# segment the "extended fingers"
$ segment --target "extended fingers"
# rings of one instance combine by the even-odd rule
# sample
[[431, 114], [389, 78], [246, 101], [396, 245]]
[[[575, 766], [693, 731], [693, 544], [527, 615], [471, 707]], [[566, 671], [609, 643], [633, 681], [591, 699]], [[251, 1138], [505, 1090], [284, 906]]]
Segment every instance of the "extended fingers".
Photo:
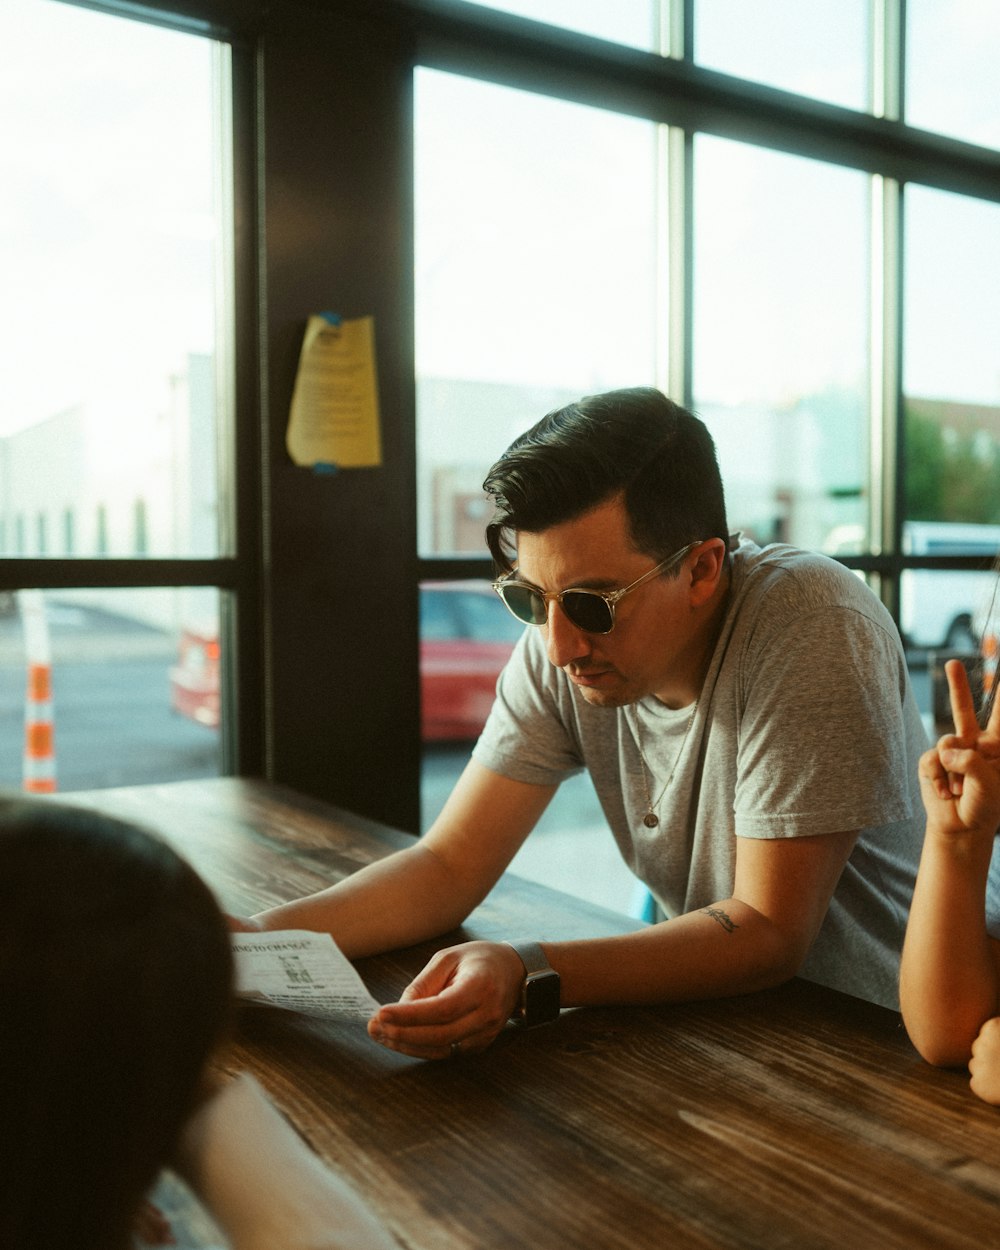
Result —
[[965, 666], [960, 660], [952, 659], [945, 663], [945, 672], [948, 680], [950, 700], [956, 735], [967, 743], [978, 736], [979, 730], [974, 701]]

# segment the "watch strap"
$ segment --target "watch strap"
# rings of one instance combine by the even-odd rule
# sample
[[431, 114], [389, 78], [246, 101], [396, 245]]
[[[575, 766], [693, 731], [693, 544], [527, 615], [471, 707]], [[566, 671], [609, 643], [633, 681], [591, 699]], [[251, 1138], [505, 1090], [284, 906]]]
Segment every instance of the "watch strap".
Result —
[[525, 974], [521, 987], [519, 1008], [512, 1018], [527, 1028], [557, 1020], [560, 1013], [560, 976], [549, 963], [540, 944], [536, 942], [508, 942], [520, 959], [525, 969]]
[[548, 961], [541, 946], [538, 942], [506, 942], [518, 955], [524, 966], [527, 977], [534, 974], [554, 971]]

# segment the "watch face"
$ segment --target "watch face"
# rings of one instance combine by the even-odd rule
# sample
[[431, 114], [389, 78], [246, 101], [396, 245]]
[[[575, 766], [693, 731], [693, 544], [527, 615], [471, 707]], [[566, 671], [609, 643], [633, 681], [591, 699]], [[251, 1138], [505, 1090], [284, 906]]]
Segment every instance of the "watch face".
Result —
[[529, 976], [524, 983], [524, 1022], [528, 1027], [557, 1019], [560, 1011], [560, 978], [556, 972], [549, 971]]

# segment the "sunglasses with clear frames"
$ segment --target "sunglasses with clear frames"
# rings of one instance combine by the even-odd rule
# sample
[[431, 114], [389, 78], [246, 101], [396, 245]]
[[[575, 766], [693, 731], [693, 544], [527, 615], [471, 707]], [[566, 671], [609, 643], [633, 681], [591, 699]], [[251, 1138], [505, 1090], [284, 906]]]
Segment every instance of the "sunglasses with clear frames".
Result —
[[576, 628], [588, 633], [609, 634], [615, 626], [615, 607], [622, 598], [645, 582], [679, 562], [703, 540], [695, 540], [661, 562], [624, 588], [610, 592], [581, 588], [571, 588], [558, 592], [546, 593], [529, 583], [514, 579], [516, 569], [505, 577], [491, 583], [494, 589], [512, 615], [523, 623], [539, 626], [547, 623], [547, 605], [550, 600], [557, 601], [568, 619]]

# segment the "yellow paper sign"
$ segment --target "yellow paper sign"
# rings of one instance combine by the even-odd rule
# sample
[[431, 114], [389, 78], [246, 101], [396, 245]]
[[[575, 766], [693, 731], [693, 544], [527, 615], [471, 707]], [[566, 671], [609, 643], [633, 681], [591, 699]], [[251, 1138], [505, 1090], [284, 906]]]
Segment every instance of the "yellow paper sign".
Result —
[[316, 314], [308, 319], [293, 395], [285, 444], [296, 465], [326, 464], [338, 467], [368, 467], [382, 464], [379, 410], [375, 369], [373, 317], [346, 320]]

